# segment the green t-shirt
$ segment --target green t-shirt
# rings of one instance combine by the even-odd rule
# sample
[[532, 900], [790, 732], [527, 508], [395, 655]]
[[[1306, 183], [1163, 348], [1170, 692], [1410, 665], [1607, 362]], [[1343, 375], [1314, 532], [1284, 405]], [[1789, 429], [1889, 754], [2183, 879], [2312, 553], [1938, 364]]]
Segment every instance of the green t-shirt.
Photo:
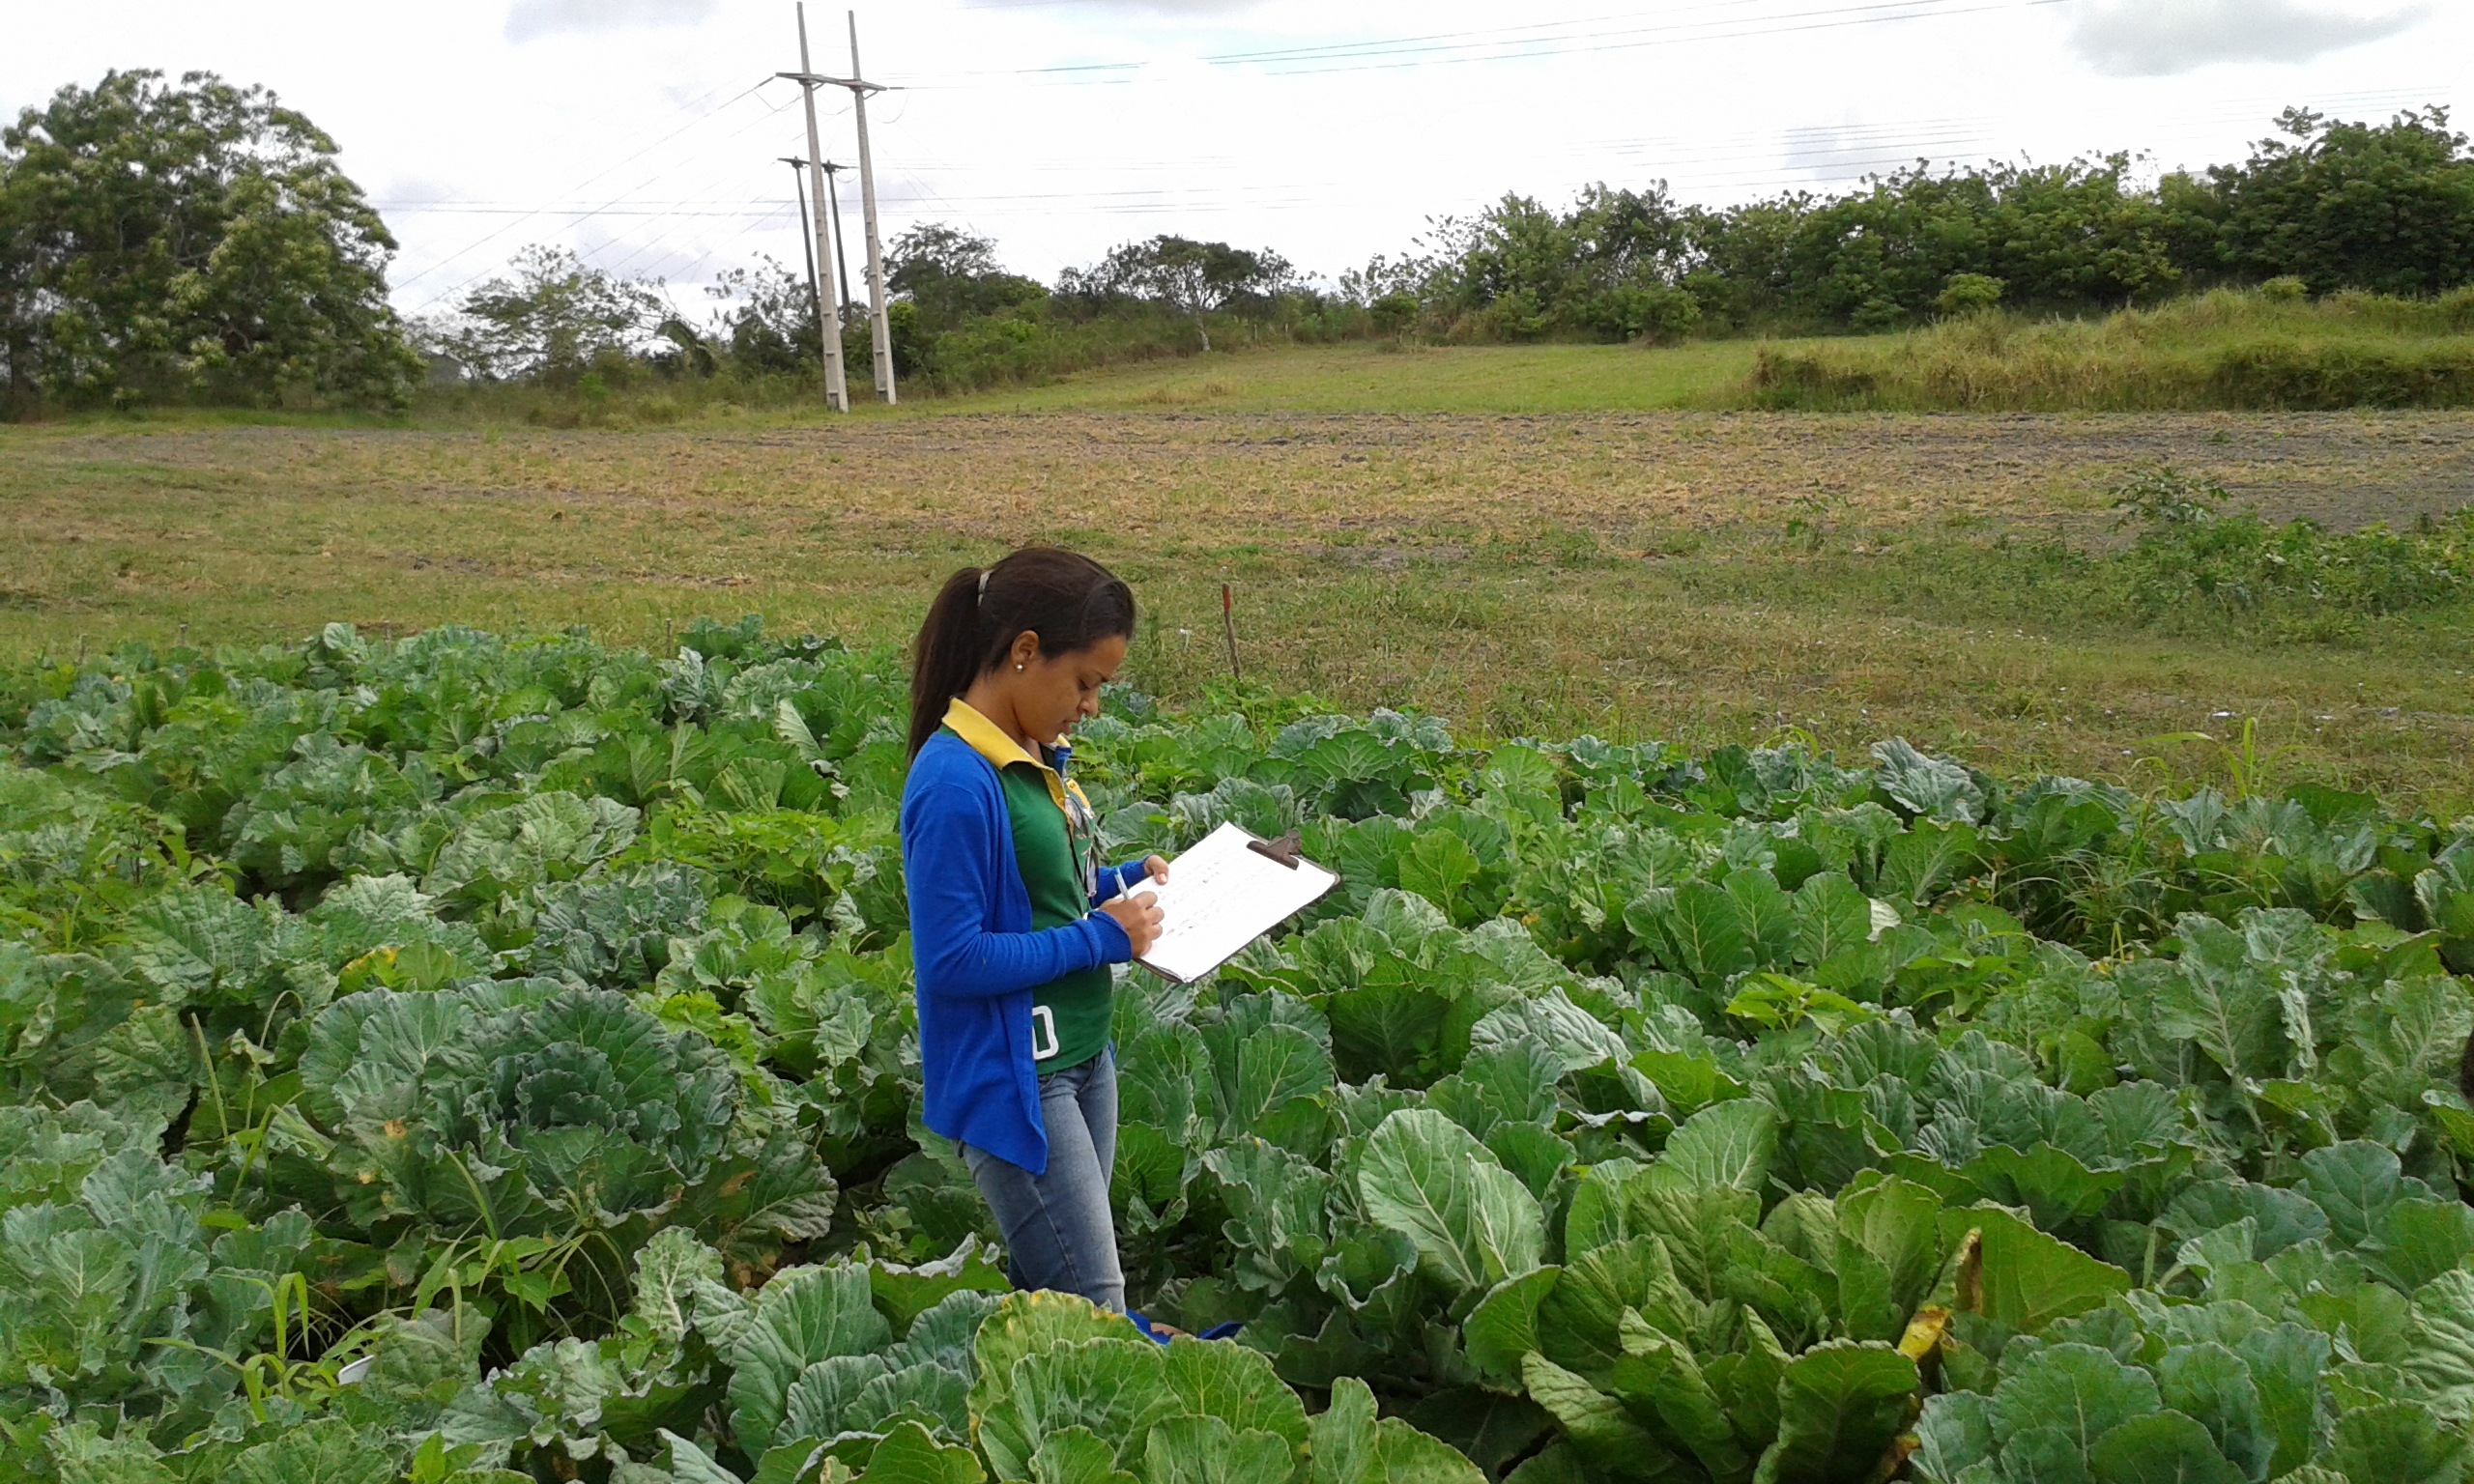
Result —
[[[1019, 868], [1030, 898], [1033, 928], [1045, 931], [1087, 916], [1089, 884], [1078, 869], [1066, 820], [1037, 768], [1018, 761], [999, 770]], [[1109, 1043], [1113, 1004], [1112, 976], [1103, 965], [1069, 974], [1034, 989], [1033, 1046], [1036, 1070], [1043, 1074], [1078, 1066], [1099, 1055]]]

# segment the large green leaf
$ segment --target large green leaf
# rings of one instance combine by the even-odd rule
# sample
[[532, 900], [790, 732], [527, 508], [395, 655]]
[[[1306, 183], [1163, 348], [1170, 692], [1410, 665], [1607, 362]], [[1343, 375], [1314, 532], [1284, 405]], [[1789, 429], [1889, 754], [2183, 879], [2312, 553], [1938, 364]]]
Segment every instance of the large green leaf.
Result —
[[1442, 1079], [1427, 1091], [1427, 1105], [1450, 1116], [1482, 1140], [1502, 1123], [1549, 1124], [1557, 1111], [1556, 1086], [1565, 1070], [1561, 1061], [1543, 1042], [1527, 1036], [1474, 1047], [1457, 1072]]
[[1297, 1099], [1328, 1092], [1333, 1080], [1332, 1057], [1323, 1044], [1295, 1026], [1274, 1024], [1257, 1027], [1216, 1026], [1203, 1033], [1215, 1065], [1212, 1108], [1223, 1137], [1257, 1131], [1267, 1116]]
[[1910, 1417], [1920, 1380], [1913, 1360], [1892, 1349], [1832, 1340], [1806, 1353], [1789, 1365], [1779, 1384], [1779, 1420], [1776, 1440], [1761, 1457], [1755, 1475], [1760, 1484], [1812, 1481], [1817, 1484], [1862, 1479], [1874, 1471]]
[[2320, 1208], [2327, 1217], [2334, 1240], [2349, 1247], [2369, 1239], [2378, 1218], [2395, 1203], [2410, 1196], [2427, 1196], [2432, 1193], [2423, 1183], [2403, 1177], [2396, 1152], [2369, 1141], [2349, 1141], [2309, 1151], [2301, 1158], [2303, 1176], [2295, 1188]]
[[758, 1293], [752, 1313], [728, 1349], [733, 1372], [729, 1392], [733, 1428], [743, 1450], [758, 1456], [771, 1443], [774, 1430], [783, 1422], [791, 1387], [811, 1365], [833, 1357], [864, 1356], [886, 1348], [892, 1341], [890, 1327], [874, 1305], [867, 1268], [841, 1264], [795, 1269], [780, 1274]]
[[1483, 1474], [1462, 1454], [1396, 1418], [1377, 1419], [1375, 1399], [1363, 1381], [1343, 1375], [1333, 1384], [1328, 1407], [1309, 1423], [1310, 1468], [1306, 1484], [1482, 1484]]
[[1005, 1408], [980, 1415], [980, 1441], [999, 1478], [1020, 1477], [1018, 1459], [1027, 1459], [1049, 1433], [1074, 1427], [1086, 1428], [1116, 1450], [1119, 1467], [1139, 1466], [1150, 1427], [1180, 1410], [1165, 1382], [1165, 1356], [1149, 1340], [1092, 1339], [1053, 1345], [1015, 1360]]
[[241, 1452], [232, 1462], [228, 1476], [237, 1484], [391, 1484], [397, 1476], [383, 1435], [360, 1431], [339, 1417], [312, 1420]]
[[2131, 1002], [2144, 1008], [2156, 1029], [2168, 1039], [2192, 1042], [2237, 1082], [2256, 1082], [2285, 1075], [2287, 1046], [2284, 1012], [2272, 979], [2250, 961], [2241, 934], [2213, 919], [2192, 915], [2180, 919], [2175, 928], [2184, 947], [2181, 957], [2170, 963], [2151, 961], [2129, 966], [2118, 976]]
[[1417, 1069], [1431, 1066], [1437, 1058], [1448, 1016], [1453, 1009], [1453, 997], [1422, 983], [1377, 982], [1333, 993], [1326, 1003], [1332, 1025], [1335, 1058], [1342, 1074], [1357, 1080], [1379, 1072], [1420, 1084], [1427, 1079]]
[[1625, 1477], [1655, 1481], [1685, 1476], [1686, 1466], [1631, 1417], [1621, 1403], [1596, 1388], [1585, 1379], [1556, 1365], [1540, 1355], [1533, 1354], [1523, 1359], [1523, 1382], [1531, 1397], [1556, 1420], [1564, 1436], [1581, 1456], [1599, 1469]]
[[1606, 1241], [1618, 1240], [1635, 1231], [1630, 1210], [1632, 1182], [1640, 1178], [1645, 1167], [1630, 1157], [1617, 1156], [1591, 1165], [1575, 1182], [1566, 1213], [1564, 1241], [1567, 1254], [1576, 1254]]
[[958, 1293], [1004, 1294], [1011, 1291], [1012, 1285], [996, 1262], [994, 1249], [974, 1236], [968, 1237], [946, 1258], [915, 1266], [904, 1266], [879, 1260], [869, 1265], [870, 1291], [875, 1303], [896, 1330], [908, 1337], [915, 1320]]
[[1751, 1476], [1756, 1456], [1744, 1449], [1721, 1397], [1702, 1370], [1690, 1347], [1682, 1340], [1651, 1327], [1635, 1313], [1625, 1313], [1621, 1325], [1624, 1355], [1609, 1369], [1609, 1388], [1638, 1418], [1654, 1421], [1684, 1446], [1718, 1484], [1733, 1484]]
[[[1850, 1184], [1835, 1201], [1840, 1259], [1836, 1265], [1843, 1295], [1857, 1265], [1849, 1249], [1870, 1258], [1881, 1275], [1883, 1313], [1900, 1329], [1929, 1294], [1943, 1265], [1949, 1241], [1941, 1226], [1942, 1200], [1929, 1187], [1892, 1176], [1866, 1176]], [[1896, 1332], [1856, 1337], [1896, 1339]]]
[[2439, 1393], [2474, 1398], [2474, 1270], [2459, 1269], [2441, 1274], [2412, 1295], [2412, 1351], [2402, 1364]]
[[1519, 999], [1491, 1011], [1471, 1029], [1473, 1052], [1528, 1039], [1548, 1048], [1559, 1062], [1559, 1076], [1612, 1061], [1624, 1061], [1629, 1053], [1623, 1037], [1571, 1000], [1562, 985], [1555, 985], [1539, 995]]
[[1100, 1308], [1079, 1296], [1029, 1290], [1005, 1297], [979, 1327], [972, 1346], [977, 1367], [967, 1408], [977, 1427], [977, 1441], [999, 1479], [1024, 1479], [1043, 1436], [1015, 1395], [1015, 1367], [1023, 1359], [1057, 1347], [1102, 1338], [1150, 1345], [1127, 1318]]
[[591, 862], [623, 848], [636, 835], [639, 812], [613, 799], [556, 791], [530, 795], [475, 817], [440, 848], [421, 888], [433, 896], [447, 896], [476, 888], [516, 888], [575, 874]]
[[895, 1425], [872, 1450], [864, 1475], [873, 1484], [980, 1484], [986, 1475], [969, 1448], [939, 1442], [917, 1423], [906, 1421]]
[[1405, 1235], [1417, 1248], [1421, 1268], [1454, 1293], [1476, 1293], [1539, 1266], [1544, 1243], [1544, 1215], [1535, 1197], [1477, 1140], [1440, 1112], [1406, 1108], [1389, 1116], [1367, 1140], [1357, 1172], [1358, 1188], [1369, 1214], [1380, 1224]]
[[1461, 1337], [1470, 1358], [1481, 1370], [1499, 1381], [1518, 1381], [1522, 1356], [1539, 1349], [1539, 1306], [1559, 1282], [1563, 1270], [1549, 1265], [1502, 1281], [1489, 1291], [1463, 1322]]
[[1782, 965], [1793, 956], [1798, 925], [1793, 899], [1781, 891], [1770, 870], [1760, 869], [1740, 869], [1727, 873], [1721, 887], [1735, 906], [1753, 965]]
[[2413, 1198], [2396, 1201], [2377, 1214], [2368, 1238], [2356, 1248], [2356, 1255], [2373, 1273], [2408, 1293], [2463, 1264], [2474, 1252], [2474, 1211], [2460, 1200]]
[[1981, 1307], [1985, 1316], [2014, 1330], [2034, 1334], [2052, 1322], [2098, 1306], [2133, 1286], [2128, 1272], [2092, 1258], [1999, 1209], [1985, 1207], [1944, 1213], [1943, 1232], [1955, 1235], [1972, 1227], [1981, 1233]]
[[2400, 1401], [2366, 1406], [2345, 1413], [2337, 1419], [2324, 1459], [2353, 1484], [2455, 1484], [2466, 1475], [2469, 1444], [2462, 1431], [2447, 1426], [2431, 1409], [2416, 1401]]
[[1954, 1484], [1971, 1469], [1990, 1465], [1996, 1447], [1990, 1415], [1990, 1398], [1981, 1393], [1970, 1391], [1946, 1391], [1925, 1399], [1915, 1431], [1919, 1444], [1910, 1463], [1913, 1473], [1929, 1484]]
[[[1711, 987], [1722, 984], [1728, 977], [1756, 966], [1755, 947], [1736, 900], [1720, 886], [1701, 881], [1688, 881], [1675, 888], [1665, 911], [1653, 919], [1662, 926], [1680, 958], [1679, 967]], [[1627, 926], [1634, 922], [1635, 911], [1626, 910]]]
[[1760, 1194], [1766, 1187], [1769, 1167], [1777, 1149], [1777, 1117], [1769, 1105], [1754, 1099], [1740, 1099], [1718, 1103], [1691, 1116], [1671, 1135], [1656, 1169], [1660, 1181], [1688, 1188], [1727, 1187]]
[[1306, 1444], [1309, 1428], [1302, 1402], [1277, 1376], [1270, 1358], [1257, 1351], [1239, 1345], [1210, 1343], [1180, 1337], [1166, 1349], [1164, 1382], [1179, 1412], [1218, 1417], [1236, 1427], [1272, 1433], [1293, 1448]]
[[2309, 1457], [2316, 1442], [2321, 1377], [2334, 1351], [2330, 1336], [2290, 1322], [2254, 1331], [2238, 1340], [2235, 1347], [2244, 1361], [2260, 1399], [2261, 1414], [2275, 1443], [2268, 1471], [2274, 1477], [2299, 1466]]
[[1295, 1468], [1294, 1444], [1267, 1431], [1234, 1429], [1226, 1419], [1214, 1415], [1172, 1415], [1163, 1419], [1148, 1432], [1145, 1444], [1143, 1476], [1147, 1484], [1288, 1484]]
[[1206, 1155], [1202, 1162], [1220, 1184], [1223, 1199], [1231, 1213], [1222, 1232], [1238, 1251], [1239, 1282], [1251, 1287], [1277, 1288], [1302, 1271], [1314, 1271], [1326, 1251], [1329, 1229], [1328, 1207], [1337, 1184], [1332, 1176], [1309, 1160], [1255, 1137], [1243, 1136]]
[[2096, 1484], [2247, 1484], [2252, 1476], [2221, 1455], [2206, 1428], [2178, 1411], [2167, 1411], [2123, 1422], [2100, 1438], [2088, 1451], [2088, 1470]]
[[959, 1439], [968, 1437], [967, 1396], [970, 1381], [967, 1371], [935, 1361], [924, 1361], [891, 1368], [866, 1381], [847, 1402], [839, 1419], [839, 1431], [877, 1432], [905, 1419], [915, 1421], [947, 1437]]
[[1451, 830], [1428, 829], [1419, 834], [1398, 859], [1399, 885], [1402, 889], [1417, 893], [1464, 925], [1476, 917], [1466, 893], [1482, 872], [1482, 866], [1467, 842]]
[[1911, 813], [1944, 820], [1973, 821], [1982, 816], [1984, 791], [1967, 768], [1948, 758], [1924, 755], [1901, 737], [1876, 743], [1872, 749], [1875, 785], [1895, 803]]
[[2172, 1348], [2152, 1365], [2164, 1405], [2202, 1425], [2212, 1451], [2229, 1461], [2244, 1477], [2264, 1477], [2278, 1441], [2264, 1415], [2258, 1388], [2246, 1362], [2227, 1345], [2211, 1341]]
[[1025, 1477], [1039, 1484], [1140, 1484], [1133, 1473], [1115, 1468], [1115, 1450], [1086, 1428], [1067, 1428], [1047, 1436], [1029, 1462]]
[[692, 1440], [665, 1431], [659, 1435], [668, 1445], [670, 1474], [676, 1484], [743, 1484], [736, 1475], [724, 1469]]
[[1885, 899], [1920, 906], [1933, 900], [1961, 867], [1975, 855], [1980, 842], [1976, 830], [1967, 823], [1942, 824], [1919, 818], [1906, 831], [1894, 837], [1888, 844], [1875, 888]]
[[2001, 1144], [1987, 1148], [1960, 1171], [1999, 1204], [2027, 1208], [2037, 1226], [2050, 1229], [2083, 1221], [2099, 1213], [2127, 1178], [2119, 1171], [2091, 1171], [2074, 1155], [2043, 1141], [2024, 1152]]
[[2060, 1344], [2038, 1350], [2014, 1369], [2009, 1368], [1991, 1398], [1991, 1419], [1995, 1438], [2007, 1449], [2013, 1439], [2035, 1429], [2059, 1429], [2083, 1454], [2100, 1437], [2125, 1421], [2156, 1412], [2161, 1405], [2157, 1384], [2146, 1370], [2126, 1364], [2109, 1352], [2085, 1344]]
[[1873, 934], [1871, 902], [1843, 871], [1825, 871], [1806, 880], [1793, 895], [1794, 928], [1793, 958], [1805, 966], [1818, 965], [1843, 953], [1862, 948]]
[[1625, 1352], [1622, 1326], [1627, 1310], [1666, 1333], [1690, 1341], [1705, 1332], [1704, 1305], [1682, 1286], [1660, 1240], [1645, 1236], [1598, 1246], [1567, 1264], [1561, 1279], [1540, 1300], [1537, 1320], [1540, 1351], [1563, 1367], [1601, 1381]]

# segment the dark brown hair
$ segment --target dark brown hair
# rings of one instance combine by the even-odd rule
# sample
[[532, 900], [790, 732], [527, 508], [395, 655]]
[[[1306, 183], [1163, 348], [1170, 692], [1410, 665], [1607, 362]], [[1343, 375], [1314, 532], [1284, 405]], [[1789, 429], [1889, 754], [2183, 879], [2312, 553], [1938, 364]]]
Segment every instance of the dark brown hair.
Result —
[[1029, 547], [1016, 551], [989, 568], [964, 567], [947, 579], [932, 605], [915, 641], [910, 697], [909, 755], [914, 756], [941, 725], [950, 701], [1001, 663], [1021, 633], [1035, 633], [1044, 658], [1079, 651], [1110, 637], [1134, 638], [1136, 607], [1129, 586], [1091, 558], [1060, 548]]

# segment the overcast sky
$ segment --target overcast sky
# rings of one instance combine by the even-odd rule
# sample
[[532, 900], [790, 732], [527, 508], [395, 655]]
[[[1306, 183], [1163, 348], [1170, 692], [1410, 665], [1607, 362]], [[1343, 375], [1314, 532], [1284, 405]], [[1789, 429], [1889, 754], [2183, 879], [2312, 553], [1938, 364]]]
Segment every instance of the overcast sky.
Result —
[[[2238, 158], [2287, 103], [2358, 119], [2466, 100], [2474, 8], [2464, 0], [864, 0], [857, 15], [867, 75], [894, 87], [869, 110], [884, 232], [942, 219], [995, 238], [1006, 266], [1047, 280], [1126, 240], [1166, 231], [1269, 247], [1326, 277], [1409, 244], [1430, 216], [1467, 213], [1512, 189], [1560, 204], [1591, 181], [1638, 186], [1663, 178], [1682, 198], [1719, 205], [1790, 188], [1831, 188], [1910, 160], [2060, 159], [2088, 151], [2149, 150], [2162, 169]], [[271, 88], [328, 130], [403, 243], [392, 280], [407, 311], [438, 306], [533, 242], [569, 247], [610, 270], [668, 279], [684, 309], [717, 271], [762, 255], [802, 262], [789, 157], [805, 153], [797, 87], [769, 77], [798, 65], [791, 0], [426, 0], [418, 6], [311, 0], [116, 0], [106, 5], [1, 0], [0, 105], [8, 113], [113, 68], [204, 69]], [[843, 73], [850, 57], [845, 12], [827, 0], [809, 14], [816, 70]], [[837, 91], [820, 98], [825, 155], [856, 158], [849, 102]], [[860, 239], [855, 172], [842, 178], [856, 273]]]

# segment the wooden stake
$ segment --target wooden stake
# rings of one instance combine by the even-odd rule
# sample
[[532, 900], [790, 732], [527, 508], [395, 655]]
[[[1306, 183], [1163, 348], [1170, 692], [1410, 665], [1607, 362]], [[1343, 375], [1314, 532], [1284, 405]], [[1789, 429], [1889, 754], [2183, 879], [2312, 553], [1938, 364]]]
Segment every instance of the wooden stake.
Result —
[[1242, 679], [1237, 647], [1233, 625], [1233, 601], [1230, 585], [1223, 583], [1223, 624], [1231, 668], [1232, 679]]

